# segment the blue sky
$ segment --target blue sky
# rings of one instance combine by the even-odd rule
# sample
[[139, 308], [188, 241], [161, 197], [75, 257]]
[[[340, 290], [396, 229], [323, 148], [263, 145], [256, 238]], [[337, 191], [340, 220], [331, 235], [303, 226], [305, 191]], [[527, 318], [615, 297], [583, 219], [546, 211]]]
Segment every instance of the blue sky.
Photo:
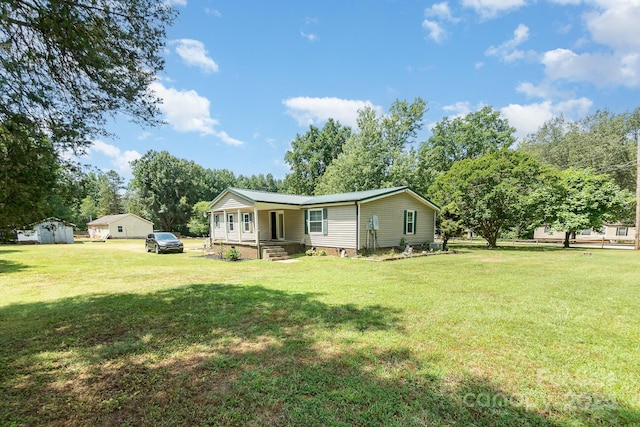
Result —
[[229, 169], [237, 175], [268, 174], [282, 179], [289, 171], [283, 156], [298, 133], [303, 135], [311, 124], [321, 127], [329, 117], [354, 127], [357, 110], [368, 104], [384, 115], [394, 100], [424, 98], [428, 107], [419, 141], [429, 138], [431, 127], [443, 118], [464, 115], [488, 105], [501, 112], [517, 130], [517, 137], [523, 137], [557, 114], [576, 120], [603, 108], [619, 114], [640, 107], [640, 0], [537, 0], [468, 0], [435, 2], [408, 0], [277, 1], [251, 0], [171, 0], [181, 14], [169, 29], [165, 53], [166, 67], [151, 87], [164, 102], [160, 106], [166, 125], [154, 128], [142, 128], [121, 117], [108, 127], [118, 138], [96, 140], [83, 161], [104, 170], [114, 169], [127, 179], [131, 178], [130, 162], [150, 150], [164, 151], [212, 169]]

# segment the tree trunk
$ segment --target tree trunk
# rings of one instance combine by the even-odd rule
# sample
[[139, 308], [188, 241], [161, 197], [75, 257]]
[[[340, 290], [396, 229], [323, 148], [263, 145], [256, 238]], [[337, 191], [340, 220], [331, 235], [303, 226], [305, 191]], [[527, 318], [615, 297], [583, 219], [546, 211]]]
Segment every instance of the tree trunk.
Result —
[[571, 232], [565, 232], [565, 236], [563, 246], [565, 248], [569, 248], [570, 246], [570, 236]]
[[498, 234], [496, 233], [490, 233], [488, 237], [487, 236], [487, 240], [489, 247], [489, 248], [493, 249], [497, 248], [497, 242]]

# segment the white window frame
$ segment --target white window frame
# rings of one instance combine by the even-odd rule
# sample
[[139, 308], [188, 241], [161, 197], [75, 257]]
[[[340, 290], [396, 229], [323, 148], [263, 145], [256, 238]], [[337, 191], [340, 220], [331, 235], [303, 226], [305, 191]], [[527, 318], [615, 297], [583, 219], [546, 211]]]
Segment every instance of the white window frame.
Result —
[[[324, 234], [324, 220], [323, 209], [321, 208], [319, 209], [309, 209], [308, 212], [308, 230], [310, 234]], [[320, 218], [318, 221], [317, 219], [312, 221], [311, 217], [313, 212], [320, 212]], [[321, 230], [317, 231], [312, 230], [312, 224], [318, 224], [316, 223], [320, 223], [320, 229]]]
[[214, 214], [214, 228], [219, 229], [220, 227], [220, 214]]
[[230, 232], [234, 231], [234, 215], [232, 214], [228, 214], [227, 217], [227, 230]]
[[[415, 226], [416, 210], [406, 210], [406, 219], [405, 230], [405, 234], [411, 234], [411, 235], [415, 234]], [[411, 215], [411, 221], [409, 218]]]
[[118, 233], [122, 233], [123, 231], [123, 226], [119, 225], [118, 227], [117, 225], [117, 231]]
[[[624, 237], [628, 236], [628, 227], [627, 227], [619, 226], [621, 227], [616, 227], [616, 236], [620, 237]], [[624, 233], [621, 232], [624, 230]]]
[[242, 215], [242, 231], [245, 233], [250, 233], [251, 231], [251, 213], [245, 212], [244, 212], [240, 215]]

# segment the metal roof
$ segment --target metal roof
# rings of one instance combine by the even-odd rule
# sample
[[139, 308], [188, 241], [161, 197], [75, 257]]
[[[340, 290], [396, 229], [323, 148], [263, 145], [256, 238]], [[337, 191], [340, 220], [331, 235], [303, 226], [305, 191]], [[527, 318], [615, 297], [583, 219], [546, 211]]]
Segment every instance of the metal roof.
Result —
[[421, 200], [435, 209], [439, 211], [439, 207], [427, 199], [414, 192], [406, 186], [395, 187], [353, 192], [314, 196], [285, 194], [236, 188], [230, 188], [222, 193], [211, 202], [210, 206], [212, 206], [228, 192], [232, 193], [254, 203], [267, 203], [291, 205], [301, 206], [342, 203], [355, 202], [361, 202], [405, 191], [409, 192]]

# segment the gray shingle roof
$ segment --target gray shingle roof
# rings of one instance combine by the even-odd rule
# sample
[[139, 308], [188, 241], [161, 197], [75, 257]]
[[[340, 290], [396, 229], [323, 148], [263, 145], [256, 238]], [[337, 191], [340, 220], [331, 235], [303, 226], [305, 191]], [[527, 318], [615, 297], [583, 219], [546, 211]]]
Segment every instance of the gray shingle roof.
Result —
[[107, 225], [128, 216], [133, 216], [138, 218], [146, 222], [152, 223], [149, 221], [136, 215], [129, 213], [125, 213], [127, 214], [106, 215], [96, 219], [86, 224], [89, 225]]

